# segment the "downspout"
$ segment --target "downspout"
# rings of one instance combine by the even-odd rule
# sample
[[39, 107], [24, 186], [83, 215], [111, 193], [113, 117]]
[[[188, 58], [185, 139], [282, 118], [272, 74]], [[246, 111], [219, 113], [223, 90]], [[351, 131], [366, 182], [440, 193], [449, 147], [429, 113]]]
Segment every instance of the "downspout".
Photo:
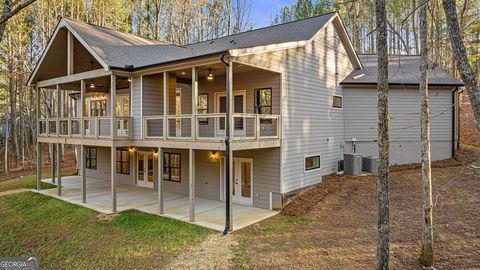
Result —
[[226, 235], [230, 229], [230, 199], [231, 201], [230, 194], [230, 152], [231, 152], [230, 145], [230, 117], [231, 119], [230, 111], [231, 109], [229, 104], [230, 96], [229, 82], [230, 77], [228, 77], [230, 65], [225, 59], [225, 54], [223, 54], [220, 59], [225, 65], [227, 69], [227, 78], [226, 82], [227, 86], [226, 91], [226, 121], [225, 132], [226, 136], [225, 137], [226, 155], [225, 184], [225, 201], [226, 205], [225, 220], [225, 227], [222, 235]]
[[[452, 118], [452, 157], [456, 156], [455, 155], [455, 148], [459, 149], [460, 147], [460, 94], [464, 91], [456, 87], [452, 93], [452, 105], [453, 109]], [[455, 134], [455, 131], [457, 131], [457, 134]]]

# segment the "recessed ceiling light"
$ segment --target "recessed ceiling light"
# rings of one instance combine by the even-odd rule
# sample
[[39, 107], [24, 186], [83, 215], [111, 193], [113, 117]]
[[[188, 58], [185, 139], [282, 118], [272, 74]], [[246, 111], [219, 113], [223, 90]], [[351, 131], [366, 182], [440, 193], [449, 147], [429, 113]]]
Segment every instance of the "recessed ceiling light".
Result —
[[187, 72], [183, 71], [182, 70], [181, 75], [186, 75], [186, 73]]

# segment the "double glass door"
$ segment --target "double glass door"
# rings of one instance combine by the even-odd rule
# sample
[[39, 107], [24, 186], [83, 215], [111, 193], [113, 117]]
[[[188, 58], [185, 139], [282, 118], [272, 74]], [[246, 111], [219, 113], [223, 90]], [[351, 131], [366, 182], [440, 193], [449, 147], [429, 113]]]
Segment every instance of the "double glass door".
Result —
[[153, 188], [154, 184], [154, 168], [153, 153], [149, 152], [138, 152], [137, 157], [137, 185], [140, 186]]

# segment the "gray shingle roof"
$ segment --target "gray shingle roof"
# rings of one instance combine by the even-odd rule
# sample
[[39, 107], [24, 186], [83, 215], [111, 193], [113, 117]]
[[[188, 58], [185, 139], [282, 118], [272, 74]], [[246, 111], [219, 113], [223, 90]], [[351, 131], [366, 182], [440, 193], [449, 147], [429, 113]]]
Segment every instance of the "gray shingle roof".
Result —
[[[419, 85], [420, 55], [389, 55], [389, 84], [410, 85]], [[359, 57], [365, 69], [358, 69], [349, 74], [341, 83], [342, 85], [355, 84], [376, 84], [378, 75], [377, 68], [377, 55], [361, 55], [360, 53]], [[463, 86], [463, 83], [459, 81], [439, 67], [434, 65], [433, 62], [429, 61], [428, 78], [429, 85]], [[361, 76], [361, 74], [365, 74], [364, 76], [354, 79], [355, 76]]]
[[192, 58], [222, 53], [232, 49], [244, 48], [288, 42], [307, 40], [313, 37], [336, 13], [330, 13], [294, 22], [277, 25], [253, 30], [215, 39], [183, 46], [178, 46], [125, 33], [89, 24], [83, 22], [66, 19], [66, 21], [82, 38], [104, 61], [108, 66], [116, 68], [123, 68], [127, 65], [134, 65], [134, 69]]

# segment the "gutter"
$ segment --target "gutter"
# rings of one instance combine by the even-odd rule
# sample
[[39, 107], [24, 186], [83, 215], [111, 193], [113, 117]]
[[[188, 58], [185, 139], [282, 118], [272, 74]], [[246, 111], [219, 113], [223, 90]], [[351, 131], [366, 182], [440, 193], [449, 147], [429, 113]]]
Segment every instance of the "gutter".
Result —
[[[229, 82], [230, 78], [228, 77], [230, 73], [228, 69], [227, 75], [226, 104], [226, 118], [225, 133], [226, 159], [225, 180], [226, 178], [225, 185], [225, 204], [226, 208], [225, 217], [225, 227], [222, 235], [227, 235], [229, 230], [231, 226], [230, 213], [231, 212], [230, 205], [230, 169], [231, 171], [230, 164], [231, 164], [230, 159], [231, 154], [230, 141], [231, 143], [230, 134], [230, 118], [231, 120], [230, 95], [231, 89], [228, 89], [230, 85]], [[225, 61], [225, 54], [222, 54], [220, 58], [221, 62], [223, 62], [227, 68], [230, 69], [230, 65], [229, 62]]]

